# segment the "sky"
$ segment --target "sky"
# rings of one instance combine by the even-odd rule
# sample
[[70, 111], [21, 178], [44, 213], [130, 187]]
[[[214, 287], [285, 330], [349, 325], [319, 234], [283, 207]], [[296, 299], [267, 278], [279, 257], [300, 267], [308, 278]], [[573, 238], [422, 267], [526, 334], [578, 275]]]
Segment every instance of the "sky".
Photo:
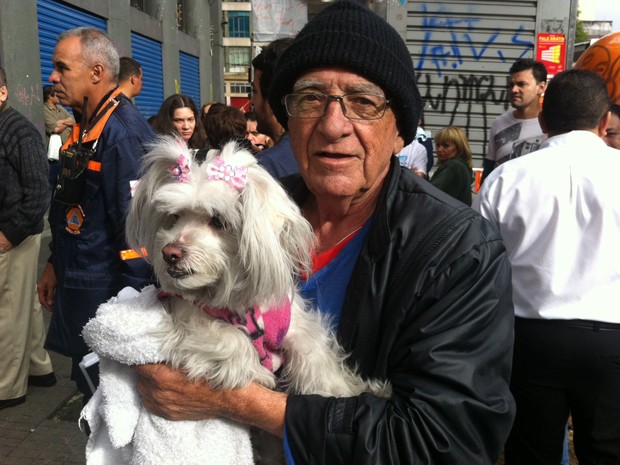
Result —
[[614, 31], [620, 31], [620, 1], [616, 0], [579, 0], [580, 19], [585, 20], [609, 20], [613, 21], [612, 27]]

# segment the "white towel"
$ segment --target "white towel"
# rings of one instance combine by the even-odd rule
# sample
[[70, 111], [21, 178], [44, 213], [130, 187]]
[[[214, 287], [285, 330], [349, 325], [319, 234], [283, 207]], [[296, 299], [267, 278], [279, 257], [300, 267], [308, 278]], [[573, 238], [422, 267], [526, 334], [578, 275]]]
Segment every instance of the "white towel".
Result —
[[82, 417], [88, 421], [91, 430], [86, 449], [87, 465], [177, 465], [250, 465], [254, 463], [248, 427], [224, 420], [186, 421], [169, 421], [148, 412], [142, 405], [140, 396], [136, 389], [137, 376], [129, 365], [162, 362], [162, 338], [172, 327], [171, 319], [157, 298], [157, 289], [150, 285], [140, 293], [127, 287], [115, 298], [100, 306], [94, 319], [90, 320], [83, 330], [84, 339], [100, 358], [100, 384], [96, 393], [82, 411]]

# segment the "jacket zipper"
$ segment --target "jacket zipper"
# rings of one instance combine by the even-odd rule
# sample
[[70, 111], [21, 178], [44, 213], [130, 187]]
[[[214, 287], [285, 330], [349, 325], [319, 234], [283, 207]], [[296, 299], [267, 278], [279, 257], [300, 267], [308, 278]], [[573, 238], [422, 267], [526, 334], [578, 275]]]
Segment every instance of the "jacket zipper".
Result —
[[[436, 245], [437, 241], [444, 235], [445, 231], [459, 220], [475, 216], [476, 212], [470, 209], [457, 212], [457, 214], [449, 216], [440, 221], [427, 235], [413, 251], [411, 254], [412, 262], [408, 261], [399, 273], [394, 282], [394, 290], [395, 292], [402, 279], [417, 275], [425, 257]], [[404, 270], [411, 270], [409, 273]], [[410, 262], [412, 266], [408, 266]]]

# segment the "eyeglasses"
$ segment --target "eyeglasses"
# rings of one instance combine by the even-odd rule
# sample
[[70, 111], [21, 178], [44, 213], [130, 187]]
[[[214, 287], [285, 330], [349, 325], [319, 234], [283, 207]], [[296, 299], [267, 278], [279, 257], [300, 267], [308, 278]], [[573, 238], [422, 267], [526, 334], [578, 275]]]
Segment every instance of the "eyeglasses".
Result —
[[339, 102], [344, 116], [353, 120], [372, 120], [381, 119], [384, 115], [386, 110], [392, 102], [381, 95], [361, 93], [356, 93], [341, 95], [327, 95], [320, 93], [296, 93], [284, 96], [283, 101], [289, 116], [299, 118], [318, 118], [322, 117], [326, 114], [328, 106], [331, 101], [335, 101]]

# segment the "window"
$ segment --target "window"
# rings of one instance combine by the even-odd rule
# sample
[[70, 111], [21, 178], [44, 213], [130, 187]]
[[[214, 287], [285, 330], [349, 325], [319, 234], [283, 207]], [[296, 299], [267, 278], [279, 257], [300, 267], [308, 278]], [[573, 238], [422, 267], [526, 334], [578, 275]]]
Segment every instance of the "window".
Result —
[[179, 30], [186, 32], [186, 9], [185, 0], [176, 0], [176, 16], [177, 26]]
[[138, 9], [140, 11], [145, 11], [145, 0], [130, 0], [130, 3], [131, 7]]
[[250, 83], [246, 82], [230, 82], [230, 93], [233, 94], [240, 94], [249, 95], [251, 91], [251, 87]]
[[239, 11], [228, 11], [224, 12], [225, 26], [224, 36], [232, 38], [250, 38], [250, 19], [249, 12]]
[[247, 73], [250, 65], [250, 47], [225, 47], [225, 71], [238, 73], [243, 72]]

